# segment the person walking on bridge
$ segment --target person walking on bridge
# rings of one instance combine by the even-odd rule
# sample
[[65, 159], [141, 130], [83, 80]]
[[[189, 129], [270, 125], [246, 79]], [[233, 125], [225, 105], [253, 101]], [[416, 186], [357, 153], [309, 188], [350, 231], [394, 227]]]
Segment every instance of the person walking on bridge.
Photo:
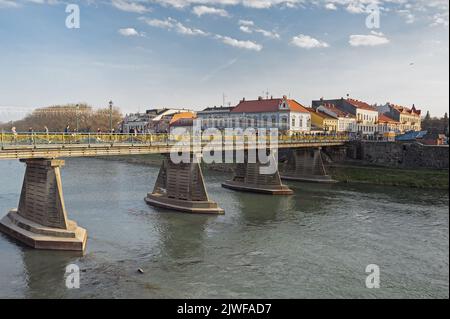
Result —
[[13, 142], [16, 143], [17, 141], [17, 133], [16, 128], [14, 125], [11, 129], [11, 130], [13, 134]]
[[51, 143], [49, 136], [49, 130], [47, 126], [44, 126], [45, 136], [46, 134], [46, 139], [49, 144]]
[[30, 127], [28, 131], [28, 132], [30, 136], [30, 144], [33, 144], [34, 136], [34, 131], [32, 127]]

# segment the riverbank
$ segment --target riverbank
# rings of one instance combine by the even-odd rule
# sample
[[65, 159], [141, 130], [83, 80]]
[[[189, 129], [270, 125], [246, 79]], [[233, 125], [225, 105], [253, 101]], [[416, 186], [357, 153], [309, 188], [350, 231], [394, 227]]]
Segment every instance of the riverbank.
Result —
[[370, 166], [346, 165], [330, 165], [328, 168], [329, 174], [333, 176], [333, 178], [340, 182], [347, 183], [359, 183], [379, 185], [397, 186], [414, 188], [431, 189], [449, 189], [449, 170], [427, 169], [411, 169], [389, 168]]
[[[327, 170], [332, 177], [339, 182], [346, 183], [357, 183], [379, 185], [395, 186], [426, 189], [438, 189], [449, 190], [449, 170], [427, 169], [412, 169], [388, 168], [371, 165], [358, 165], [355, 160], [352, 164], [332, 164], [327, 166]], [[150, 155], [118, 156], [102, 157], [97, 157], [103, 160], [118, 161], [133, 164], [153, 166], [160, 166], [164, 157], [159, 154], [152, 154]], [[203, 163], [202, 166], [204, 170], [232, 173], [234, 165], [230, 164], [207, 164]]]
[[97, 159], [105, 160], [110, 161], [116, 161], [123, 162], [131, 164], [145, 165], [152, 166], [159, 166], [161, 165], [164, 158], [164, 156], [160, 154], [148, 154], [144, 155], [139, 155], [117, 156], [109, 156], [97, 157]]

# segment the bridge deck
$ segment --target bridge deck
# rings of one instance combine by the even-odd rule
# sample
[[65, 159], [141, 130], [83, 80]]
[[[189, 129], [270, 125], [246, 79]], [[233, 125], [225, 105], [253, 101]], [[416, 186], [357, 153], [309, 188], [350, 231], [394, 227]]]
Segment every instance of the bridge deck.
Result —
[[[204, 141], [194, 149], [188, 142], [181, 144], [178, 140], [170, 139], [165, 135], [159, 135], [143, 134], [138, 136], [113, 134], [95, 135], [80, 134], [67, 136], [63, 135], [27, 134], [16, 135], [3, 133], [0, 151], [0, 159], [58, 158], [107, 156], [170, 153], [177, 146], [176, 151], [200, 151], [204, 149], [213, 147], [217, 150], [227, 151], [259, 148], [256, 143], [249, 142], [233, 144], [233, 140], [212, 143]], [[348, 137], [343, 135], [317, 136], [304, 135], [300, 136], [279, 136], [277, 148], [299, 148], [308, 147], [339, 146], [348, 141]]]

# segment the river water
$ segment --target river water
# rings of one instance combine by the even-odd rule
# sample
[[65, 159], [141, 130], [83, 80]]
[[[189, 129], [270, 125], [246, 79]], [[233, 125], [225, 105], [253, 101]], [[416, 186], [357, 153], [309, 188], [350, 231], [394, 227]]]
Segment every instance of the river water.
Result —
[[[339, 298], [449, 298], [449, 192], [363, 185], [323, 185], [288, 182], [295, 192], [293, 196], [281, 197], [234, 192], [224, 189], [219, 184], [231, 174], [205, 171], [208, 193], [227, 213], [222, 216], [207, 216], [168, 212], [147, 206], [142, 198], [152, 189], [159, 168], [147, 166], [95, 159], [69, 159], [62, 170], [65, 199], [69, 217], [88, 230], [88, 245], [84, 256], [69, 252], [39, 251], [30, 249], [0, 234], [0, 298], [110, 298]], [[8, 209], [17, 206], [25, 165], [16, 161], [0, 161], [0, 216], [5, 215]], [[67, 289], [65, 285], [65, 267], [72, 263], [80, 266], [80, 289]], [[380, 289], [366, 289], [366, 267], [371, 263], [380, 267]]]

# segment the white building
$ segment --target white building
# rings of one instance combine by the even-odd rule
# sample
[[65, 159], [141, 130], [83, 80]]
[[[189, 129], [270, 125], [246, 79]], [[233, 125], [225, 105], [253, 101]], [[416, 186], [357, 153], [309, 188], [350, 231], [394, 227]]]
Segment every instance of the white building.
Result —
[[334, 104], [328, 103], [324, 103], [316, 108], [316, 109], [337, 119], [338, 120], [337, 131], [340, 132], [344, 132], [357, 133], [357, 128], [356, 117], [349, 113], [337, 108]]
[[197, 117], [201, 122], [202, 129], [212, 128], [216, 128], [222, 130], [230, 126], [229, 119], [230, 121], [230, 113], [233, 107], [222, 107], [224, 106], [219, 107], [213, 106], [215, 107], [208, 107], [201, 111], [197, 112]]
[[377, 110], [366, 102], [360, 101], [355, 99], [347, 98], [339, 98], [341, 99], [326, 100], [322, 99], [312, 102], [312, 107], [317, 108], [325, 103], [332, 104], [337, 108], [343, 111], [351, 114], [355, 116], [356, 120], [356, 128], [357, 132], [364, 136], [373, 135], [378, 131], [378, 118], [379, 114]]
[[311, 125], [311, 116], [307, 109], [299, 103], [293, 99], [289, 99], [285, 96], [282, 98], [276, 98], [264, 99], [260, 97], [256, 100], [241, 100], [239, 104], [230, 111], [230, 127], [249, 128], [278, 128], [280, 131], [292, 133], [293, 132], [310, 131]]

